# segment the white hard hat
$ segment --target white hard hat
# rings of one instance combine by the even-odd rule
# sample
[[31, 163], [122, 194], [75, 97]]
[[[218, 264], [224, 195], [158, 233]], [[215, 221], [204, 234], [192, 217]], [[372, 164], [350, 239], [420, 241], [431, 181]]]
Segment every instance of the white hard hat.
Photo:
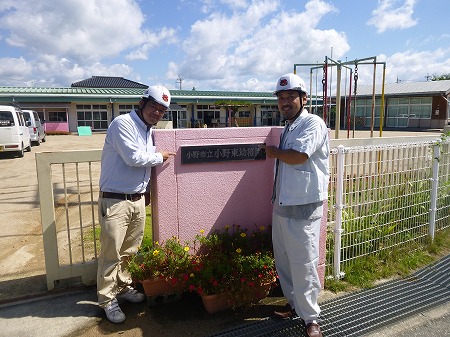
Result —
[[149, 98], [166, 107], [167, 108], [169, 108], [171, 99], [171, 95], [169, 91], [166, 87], [158, 85], [154, 85], [156, 86], [149, 86], [144, 92], [142, 96], [142, 98]]
[[280, 91], [289, 90], [294, 90], [301, 91], [305, 93], [307, 93], [306, 87], [305, 83], [302, 78], [297, 75], [293, 73], [287, 73], [280, 77], [277, 83], [275, 92], [274, 93], [276, 96]]

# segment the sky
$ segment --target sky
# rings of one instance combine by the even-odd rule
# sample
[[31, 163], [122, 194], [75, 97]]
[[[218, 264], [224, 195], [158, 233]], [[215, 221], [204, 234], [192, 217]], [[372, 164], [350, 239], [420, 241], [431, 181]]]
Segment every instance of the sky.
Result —
[[[354, 63], [358, 61], [358, 85], [381, 83], [383, 67], [387, 68], [385, 82], [426, 81], [428, 76], [450, 74], [450, 30], [448, 26], [448, 0], [181, 0], [177, 1], [135, 0], [0, 0], [0, 86], [29, 87], [69, 87], [72, 83], [95, 76], [117, 76], [148, 85], [160, 84], [170, 89], [236, 91], [273, 91], [279, 76], [295, 70], [308, 84], [311, 78], [315, 90], [321, 86], [323, 74], [321, 67], [327, 58], [334, 66], [328, 68], [330, 83], [337, 82], [337, 63], [342, 65], [341, 83], [349, 83], [353, 78], [348, 69], [355, 70]], [[374, 71], [373, 61], [378, 64]]]

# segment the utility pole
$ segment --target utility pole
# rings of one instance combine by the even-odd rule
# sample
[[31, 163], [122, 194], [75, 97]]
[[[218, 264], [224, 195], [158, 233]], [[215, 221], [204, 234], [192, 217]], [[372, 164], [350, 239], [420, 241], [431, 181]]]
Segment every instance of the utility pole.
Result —
[[183, 78], [182, 80], [181, 75], [178, 75], [178, 77], [176, 83], [180, 84], [179, 85], [179, 89], [182, 90], [182, 84]]

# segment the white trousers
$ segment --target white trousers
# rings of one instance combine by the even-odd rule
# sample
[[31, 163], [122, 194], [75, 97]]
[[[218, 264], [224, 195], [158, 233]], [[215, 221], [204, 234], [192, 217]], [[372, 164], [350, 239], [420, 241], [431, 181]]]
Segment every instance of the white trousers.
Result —
[[104, 307], [112, 300], [128, 285], [132, 283], [130, 275], [126, 269], [129, 257], [136, 253], [142, 242], [144, 233], [146, 212], [145, 207], [145, 200], [143, 197], [139, 200], [134, 202], [133, 201], [104, 198], [99, 198], [98, 205], [101, 229], [100, 240], [101, 248], [98, 260], [97, 281], [97, 293], [99, 306]]
[[318, 271], [319, 250], [321, 218], [302, 220], [283, 217], [273, 214], [272, 219], [272, 234], [275, 262], [281, 287], [284, 295], [291, 307], [295, 309], [297, 314], [307, 323], [318, 319], [320, 312], [320, 308], [318, 304], [318, 299], [321, 287]]

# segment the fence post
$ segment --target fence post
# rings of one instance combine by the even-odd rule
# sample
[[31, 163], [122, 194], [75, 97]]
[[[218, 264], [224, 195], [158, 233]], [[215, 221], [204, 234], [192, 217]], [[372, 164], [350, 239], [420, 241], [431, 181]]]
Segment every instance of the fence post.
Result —
[[334, 250], [333, 273], [335, 278], [338, 279], [342, 277], [344, 273], [341, 273], [340, 265], [341, 259], [341, 244], [342, 222], [342, 210], [344, 206], [343, 201], [343, 192], [344, 170], [344, 152], [345, 148], [343, 145], [339, 145], [337, 149], [337, 159], [336, 182], [336, 203], [334, 206], [336, 210], [335, 218], [334, 231]]
[[436, 222], [437, 202], [437, 197], [439, 174], [440, 147], [440, 143], [434, 145], [433, 154], [433, 168], [432, 177], [431, 196], [430, 200], [429, 221], [429, 234], [432, 241], [434, 241], [435, 233]]

